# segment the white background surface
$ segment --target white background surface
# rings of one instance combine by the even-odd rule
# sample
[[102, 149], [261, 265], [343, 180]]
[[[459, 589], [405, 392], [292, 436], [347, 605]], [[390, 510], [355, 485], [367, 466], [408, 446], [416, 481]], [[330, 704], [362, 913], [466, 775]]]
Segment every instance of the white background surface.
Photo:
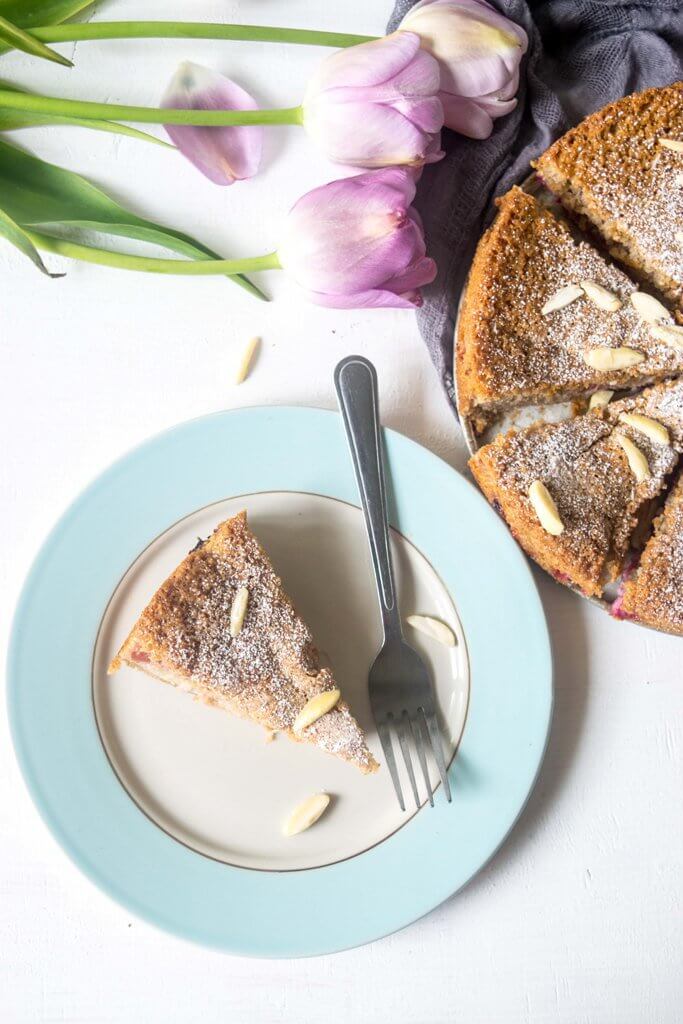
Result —
[[[4, 1022], [297, 1022], [404, 1024], [551, 1022], [582, 1024], [676, 1024], [681, 1020], [683, 931], [680, 896], [683, 855], [682, 789], [681, 642], [613, 621], [537, 573], [553, 639], [557, 670], [555, 723], [541, 780], [509, 842], [468, 889], [407, 930], [359, 950], [309, 961], [263, 962], [232, 958], [185, 944], [131, 918], [81, 877], [41, 824], [18, 774], [3, 715], [0, 724], [0, 1019]], [[332, 369], [352, 349], [368, 354], [379, 368], [383, 421], [427, 445], [460, 469], [465, 461], [453, 417], [441, 393], [409, 312], [331, 312], [304, 306], [281, 274], [262, 277], [275, 302], [259, 305], [224, 280], [161, 279], [69, 264], [67, 278], [49, 282], [4, 243], [0, 247], [0, 409], [3, 448], [0, 497], [4, 548], [0, 619], [3, 646], [19, 587], [39, 543], [59, 513], [102, 468], [133, 445], [178, 421], [227, 407], [269, 402], [333, 406]], [[264, 253], [277, 244], [278, 218], [305, 189], [335, 176], [297, 128], [276, 128], [268, 136], [263, 173], [253, 182], [222, 191], [203, 179], [178, 156], [140, 143], [74, 130], [38, 130], [22, 134], [22, 143], [45, 157], [89, 175], [144, 214], [186, 229], [228, 255]], [[234, 75], [267, 106], [294, 105], [321, 50], [267, 45], [146, 41], [78, 44], [76, 71], [69, 72], [20, 57], [3, 58], [3, 75], [57, 94], [154, 104], [178, 62], [187, 57]], [[253, 21], [380, 33], [389, 7], [383, 0], [351, 0], [335, 5], [309, 0], [164, 0], [111, 0], [98, 16]], [[254, 333], [265, 339], [253, 376], [238, 389], [230, 381], [241, 345]]]

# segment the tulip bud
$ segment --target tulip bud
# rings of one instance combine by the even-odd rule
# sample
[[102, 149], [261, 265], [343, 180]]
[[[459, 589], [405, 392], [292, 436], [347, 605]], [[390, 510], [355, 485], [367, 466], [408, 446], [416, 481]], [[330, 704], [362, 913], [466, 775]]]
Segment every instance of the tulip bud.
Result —
[[[195, 126], [165, 125], [166, 131], [183, 155], [214, 183], [221, 185], [229, 185], [252, 176], [257, 172], [261, 159], [263, 128], [259, 126], [200, 127]], [[193, 110], [257, 110], [258, 106], [255, 100], [237, 84], [226, 77], [194, 63], [184, 62], [175, 73], [162, 102], [162, 107]]]
[[438, 60], [440, 71], [440, 97], [443, 105], [445, 125], [469, 137], [481, 139], [489, 136], [493, 128], [493, 120], [510, 112], [516, 105], [515, 95], [519, 81], [519, 64], [527, 46], [527, 36], [523, 29], [499, 13], [484, 0], [421, 0], [404, 17], [399, 28], [420, 36], [422, 48]]
[[415, 307], [421, 305], [420, 287], [432, 281], [436, 274], [436, 265], [425, 253], [424, 234], [418, 214], [410, 205], [415, 195], [415, 182], [408, 169], [387, 168], [332, 182], [315, 189], [302, 197], [289, 213], [278, 255], [280, 264], [308, 294], [310, 300], [322, 305], [338, 308], [376, 307]]
[[402, 32], [338, 51], [324, 60], [310, 81], [303, 101], [303, 125], [333, 162], [362, 167], [377, 167], [393, 165], [420, 166], [440, 159], [443, 155], [440, 146], [440, 131], [443, 121], [443, 111], [437, 95], [439, 87], [439, 69], [436, 61], [421, 49], [419, 37], [409, 32]]

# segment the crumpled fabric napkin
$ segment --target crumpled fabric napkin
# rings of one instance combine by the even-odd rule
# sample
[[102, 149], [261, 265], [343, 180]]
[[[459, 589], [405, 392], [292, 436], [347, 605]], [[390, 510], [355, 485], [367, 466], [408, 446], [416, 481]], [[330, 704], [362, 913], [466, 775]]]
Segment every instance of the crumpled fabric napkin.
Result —
[[[639, 3], [617, 0], [490, 0], [499, 10], [526, 30], [530, 44], [522, 64], [517, 109], [497, 122], [489, 140], [471, 140], [444, 130], [445, 159], [424, 169], [415, 203], [425, 223], [428, 251], [440, 268], [435, 282], [424, 290], [424, 304], [417, 314], [419, 328], [454, 410], [453, 365], [454, 320], [459, 298], [478, 240], [494, 212], [493, 200], [529, 174], [529, 164], [562, 133], [595, 110], [631, 92], [683, 79], [683, 2], [679, 0], [643, 0]], [[417, 0], [397, 0], [388, 28], [392, 31]]]

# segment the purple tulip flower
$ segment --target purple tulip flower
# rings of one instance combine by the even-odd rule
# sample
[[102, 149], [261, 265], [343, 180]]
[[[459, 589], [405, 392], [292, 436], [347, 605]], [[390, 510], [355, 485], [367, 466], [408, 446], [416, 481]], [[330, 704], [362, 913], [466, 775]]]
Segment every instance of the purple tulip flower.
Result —
[[422, 302], [420, 287], [434, 280], [437, 271], [434, 261], [426, 256], [423, 229], [417, 212], [410, 206], [415, 194], [415, 180], [407, 169], [395, 167], [382, 169], [329, 183], [311, 191], [298, 200], [287, 217], [283, 239], [278, 251], [279, 263], [307, 293], [308, 298], [317, 304], [338, 308], [383, 307], [418, 307]]
[[[166, 131], [183, 155], [213, 182], [219, 185], [230, 185], [237, 181], [249, 178], [257, 172], [261, 159], [263, 130], [262, 126], [244, 126], [208, 127], [165, 125]], [[258, 106], [255, 100], [237, 84], [224, 76], [194, 63], [184, 62], [178, 69], [169, 86], [162, 102], [164, 108], [204, 110], [257, 110]]]
[[522, 28], [499, 13], [484, 0], [422, 0], [404, 16], [399, 29], [418, 34], [423, 48], [437, 59], [440, 69], [440, 97], [443, 105], [445, 125], [469, 137], [479, 139], [487, 138], [493, 130], [493, 120], [514, 110], [519, 80], [519, 65], [528, 43], [526, 34]]
[[309, 83], [303, 102], [303, 125], [329, 158], [337, 163], [368, 168], [395, 165], [420, 166], [440, 159], [443, 155], [440, 146], [440, 132], [443, 122], [443, 111], [438, 95], [440, 76], [438, 62], [420, 47], [420, 37], [410, 32], [399, 32], [380, 39], [338, 51], [322, 61]]

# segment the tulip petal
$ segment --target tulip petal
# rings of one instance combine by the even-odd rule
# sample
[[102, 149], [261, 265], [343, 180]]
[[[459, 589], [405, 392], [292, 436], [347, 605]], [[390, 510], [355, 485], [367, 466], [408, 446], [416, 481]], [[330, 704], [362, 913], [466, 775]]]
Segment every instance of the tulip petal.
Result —
[[424, 256], [424, 242], [421, 229], [408, 205], [415, 192], [415, 184], [410, 174], [399, 168], [390, 168], [329, 183], [307, 194], [294, 205], [285, 224], [285, 232], [278, 253], [282, 266], [307, 290], [339, 296], [349, 296], [384, 288], [387, 283], [402, 275]]
[[393, 108], [407, 118], [418, 128], [422, 131], [431, 134], [438, 133], [443, 125], [444, 118], [442, 104], [437, 96], [417, 100], [409, 99], [397, 101], [392, 104]]
[[493, 130], [493, 119], [489, 113], [472, 100], [442, 92], [441, 99], [444, 110], [445, 126], [471, 139], [487, 139]]
[[398, 295], [402, 295], [419, 289], [423, 286], [430, 283], [435, 279], [437, 272], [436, 263], [430, 257], [422, 256], [410, 267], [404, 273], [397, 275], [389, 281], [385, 282], [384, 288]]
[[424, 48], [438, 60], [441, 68], [441, 88], [451, 93], [469, 97], [475, 97], [502, 89], [517, 67], [528, 42], [524, 30], [480, 0], [436, 0], [430, 3], [419, 4], [408, 12], [402, 23], [406, 30], [420, 34]]
[[323, 90], [340, 87], [366, 87], [378, 85], [388, 81], [403, 71], [419, 51], [420, 41], [418, 36], [410, 32], [398, 32], [385, 37], [335, 52], [323, 60], [312, 77], [307, 92], [315, 94]]
[[313, 136], [329, 158], [335, 162], [364, 167], [375, 167], [404, 164], [411, 165], [424, 162], [432, 140], [429, 133], [423, 131], [404, 115], [389, 105], [360, 103], [327, 103], [324, 93], [318, 101], [304, 109], [304, 128]]
[[[252, 176], [257, 172], [261, 160], [263, 131], [262, 126], [233, 126], [213, 128], [191, 126], [165, 125], [166, 131], [179, 150], [210, 180], [219, 185], [229, 185]], [[191, 62], [185, 62], [178, 69], [167, 90], [162, 102], [162, 107], [169, 108], [204, 110], [257, 110], [258, 106], [255, 100], [241, 87], [224, 76]]]
[[347, 294], [343, 295], [309, 291], [305, 293], [309, 301], [315, 304], [331, 308], [343, 309], [356, 308], [419, 308], [422, 304], [422, 297], [419, 291], [406, 292], [403, 296], [384, 289], [376, 289]]

